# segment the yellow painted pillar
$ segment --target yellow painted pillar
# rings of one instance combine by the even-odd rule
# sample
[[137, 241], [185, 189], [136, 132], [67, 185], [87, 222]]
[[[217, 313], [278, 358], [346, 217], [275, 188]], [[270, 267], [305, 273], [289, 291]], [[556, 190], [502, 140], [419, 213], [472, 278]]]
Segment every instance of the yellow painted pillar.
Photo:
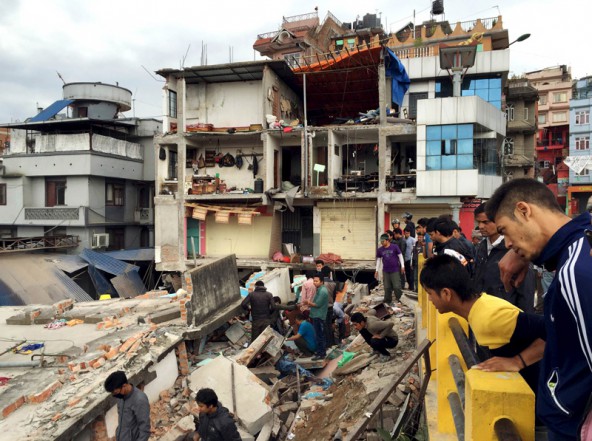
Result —
[[437, 315], [437, 342], [436, 363], [435, 367], [438, 373], [437, 392], [438, 420], [438, 431], [441, 433], [448, 433], [455, 434], [456, 431], [448, 399], [449, 392], [457, 392], [457, 390], [448, 361], [448, 357], [453, 354], [457, 355], [460, 360], [463, 371], [467, 369], [453, 334], [449, 326], [448, 322], [453, 316], [457, 319], [465, 332], [468, 333], [468, 325], [466, 321], [458, 315], [451, 313]]
[[497, 441], [494, 429], [494, 422], [504, 417], [513, 421], [523, 441], [534, 441], [535, 427], [535, 395], [519, 373], [511, 372], [485, 372], [471, 368], [466, 374], [465, 392], [466, 396], [465, 411], [465, 440]]
[[[429, 350], [430, 358], [432, 369], [436, 369], [436, 357], [437, 347], [439, 342], [437, 338], [437, 321], [438, 313], [436, 309], [432, 303], [428, 301], [426, 305], [427, 325], [427, 337], [432, 343]], [[438, 371], [437, 370], [432, 374], [434, 375], [433, 380], [437, 380]]]
[[[417, 292], [418, 292], [418, 303], [422, 311], [422, 317], [421, 326], [424, 330], [427, 326], [427, 304], [429, 301], [427, 298], [427, 292], [423, 288], [418, 282]], [[417, 267], [418, 275], [418, 281], [422, 270], [425, 259], [422, 254], [418, 258], [418, 269]]]

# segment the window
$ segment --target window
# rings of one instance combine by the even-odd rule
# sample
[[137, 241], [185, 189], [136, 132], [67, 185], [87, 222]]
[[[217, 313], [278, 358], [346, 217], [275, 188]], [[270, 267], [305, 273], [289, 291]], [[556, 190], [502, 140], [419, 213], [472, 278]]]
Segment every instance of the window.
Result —
[[0, 205], [7, 205], [7, 193], [6, 195], [7, 188], [6, 184], [2, 183], [4, 184], [0, 184]]
[[348, 46], [351, 50], [352, 49], [355, 47], [355, 39], [349, 39], [347, 40]]
[[553, 95], [553, 102], [556, 103], [560, 103], [567, 102], [567, 92], [554, 92]]
[[125, 228], [106, 228], [105, 231], [109, 236], [109, 245], [108, 250], [119, 250], [125, 248]]
[[539, 105], [547, 105], [547, 95], [541, 95], [539, 98]]
[[576, 137], [575, 140], [575, 149], [578, 150], [589, 150], [589, 136], [585, 136], [587, 137]]
[[168, 169], [168, 179], [173, 180], [173, 179], [177, 179], [177, 168], [178, 158], [177, 151], [176, 151], [169, 149], [169, 152], [168, 156], [169, 160]]
[[567, 116], [566, 112], [556, 112], [552, 114], [552, 118], [554, 123], [561, 122], [566, 122], [567, 120]]
[[528, 121], [529, 117], [529, 110], [526, 106], [524, 109], [524, 120], [527, 121]]
[[590, 170], [586, 168], [583, 168], [581, 172], [577, 173], [576, 172], [576, 176], [589, 176], [590, 174]]
[[121, 183], [106, 183], [106, 193], [105, 204], [108, 206], [123, 206], [125, 201], [125, 184]]
[[45, 184], [46, 198], [46, 207], [51, 207], [61, 205], [65, 205], [66, 178], [46, 178]]
[[575, 124], [578, 125], [589, 124], [589, 111], [579, 111], [575, 113]]
[[546, 124], [547, 120], [547, 115], [545, 114], [539, 114], [538, 117], [538, 123], [541, 124]]
[[300, 53], [296, 52], [297, 53], [284, 54], [284, 59], [290, 67], [295, 68], [299, 67], [299, 63], [298, 62], [300, 57]]
[[513, 121], [514, 119], [514, 108], [513, 104], [508, 104], [506, 108], [506, 117], [507, 121]]
[[[501, 109], [501, 78], [497, 77], [485, 78], [464, 78], [461, 88], [461, 96], [478, 96], [496, 107], [496, 108]], [[445, 97], [451, 97], [453, 90], [450, 79], [442, 79], [436, 81], [435, 96], [436, 98]]]
[[428, 99], [428, 93], [426, 92], [422, 92], [420, 93], [410, 93], [409, 96], [409, 112], [407, 116], [408, 118], [412, 119], [416, 119], [417, 115], [417, 102], [420, 100], [424, 99]]
[[177, 118], [177, 94], [175, 91], [169, 90], [169, 103], [168, 101], [169, 107], [169, 112], [168, 116], [173, 118]]
[[548, 169], [550, 166], [550, 162], [548, 160], [544, 160], [546, 161], [543, 161], [543, 168]]
[[456, 125], [426, 126], [426, 170], [446, 170], [473, 169], [473, 124], [461, 124]]
[[344, 40], [340, 39], [338, 40], [336, 40], [336, 42], [335, 47], [337, 51], [343, 49], [344, 44]]
[[77, 109], [78, 117], [80, 118], [84, 118], [88, 117], [88, 107], [80, 107]]

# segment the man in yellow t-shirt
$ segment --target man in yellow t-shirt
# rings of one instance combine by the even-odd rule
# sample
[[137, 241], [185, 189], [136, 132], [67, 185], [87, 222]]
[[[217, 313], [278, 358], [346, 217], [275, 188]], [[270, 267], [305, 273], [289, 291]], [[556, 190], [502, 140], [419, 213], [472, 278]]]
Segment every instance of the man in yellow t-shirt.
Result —
[[538, 373], [538, 363], [543, 357], [545, 335], [544, 320], [542, 316], [525, 313], [515, 306], [503, 299], [484, 293], [476, 292], [465, 268], [456, 258], [448, 255], [440, 255], [426, 260], [420, 278], [420, 282], [428, 294], [429, 299], [440, 313], [452, 312], [466, 319], [474, 334], [479, 345], [488, 349], [493, 356], [475, 367], [488, 371], [509, 371], [520, 372], [532, 389], [536, 392]]

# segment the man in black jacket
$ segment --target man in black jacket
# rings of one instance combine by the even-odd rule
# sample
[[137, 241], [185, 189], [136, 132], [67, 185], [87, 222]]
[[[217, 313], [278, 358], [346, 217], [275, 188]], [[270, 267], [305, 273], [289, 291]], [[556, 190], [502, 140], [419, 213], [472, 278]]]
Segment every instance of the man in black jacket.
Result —
[[453, 231], [457, 223], [443, 217], [441, 217], [428, 224], [428, 232], [431, 236], [434, 242], [433, 253], [436, 255], [448, 254], [458, 259], [471, 275], [471, 267], [469, 264], [473, 256], [473, 252], [469, 249], [461, 242], [453, 236]]
[[484, 202], [475, 209], [474, 216], [481, 234], [485, 239], [476, 246], [475, 273], [473, 280], [475, 288], [479, 293], [484, 292], [504, 299], [526, 312], [530, 313], [534, 312], [534, 299], [536, 283], [534, 269], [530, 269], [523, 284], [506, 292], [501, 278], [498, 264], [508, 251], [505, 245], [504, 236], [498, 233], [496, 224], [487, 218]]
[[267, 291], [263, 281], [258, 280], [255, 284], [255, 289], [242, 301], [241, 305], [244, 309], [248, 309], [250, 304], [252, 321], [251, 342], [252, 342], [261, 334], [266, 327], [272, 324], [272, 320], [275, 307], [272, 294]]
[[196, 395], [196, 400], [199, 410], [199, 419], [196, 425], [197, 429], [193, 437], [193, 441], [242, 441], [235, 423], [227, 408], [223, 407], [219, 401], [215, 392], [211, 389], [207, 388], [203, 388], [198, 391]]

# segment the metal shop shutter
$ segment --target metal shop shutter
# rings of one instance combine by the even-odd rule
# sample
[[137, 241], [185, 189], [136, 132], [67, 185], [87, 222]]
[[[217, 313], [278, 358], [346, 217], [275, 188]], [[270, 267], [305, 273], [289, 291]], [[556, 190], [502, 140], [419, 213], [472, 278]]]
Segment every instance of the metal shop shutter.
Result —
[[376, 207], [353, 207], [321, 208], [321, 253], [327, 253], [331, 252], [340, 255], [343, 259], [356, 260], [374, 260], [377, 245], [376, 228]]

